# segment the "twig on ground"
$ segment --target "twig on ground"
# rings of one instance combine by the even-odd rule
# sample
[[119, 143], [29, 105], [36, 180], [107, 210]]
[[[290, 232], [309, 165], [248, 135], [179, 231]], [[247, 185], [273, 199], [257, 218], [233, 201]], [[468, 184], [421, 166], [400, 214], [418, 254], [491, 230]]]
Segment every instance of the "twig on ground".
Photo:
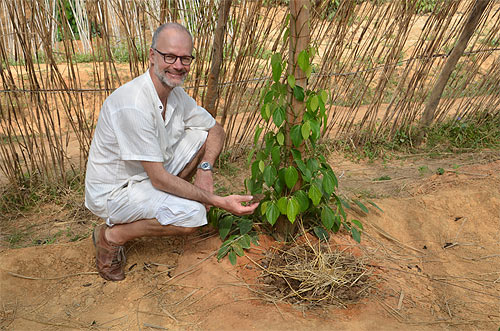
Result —
[[12, 276], [24, 279], [35, 280], [57, 280], [72, 277], [84, 275], [95, 275], [99, 273], [97, 272], [83, 272], [66, 275], [55, 277], [48, 277], [44, 278], [27, 276], [11, 272], [6, 273]]
[[[6, 317], [5, 319], [5, 320], [9, 320], [10, 319], [10, 322], [7, 324], [5, 324], [2, 326], [6, 328], [4, 329], [8, 329], [8, 328], [16, 318], [18, 306], [19, 306], [18, 298], [16, 297], [15, 307], [13, 309], [9, 310], [7, 310], [5, 306], [5, 302], [2, 303], [3, 311], [4, 316]], [[12, 316], [9, 318], [6, 316], [8, 316], [10, 312], [12, 312]]]
[[179, 321], [170, 313], [162, 308], [162, 309], [165, 313], [164, 314], [148, 311], [138, 310], [137, 312], [139, 313], [152, 315], [164, 317], [167, 317], [173, 320], [177, 323], [179, 323]]
[[467, 172], [456, 170], [445, 170], [445, 172], [449, 172], [459, 174], [469, 175], [474, 176], [487, 177], [491, 175], [489, 174], [483, 174]]
[[77, 326], [60, 323], [55, 323], [44, 321], [39, 320], [41, 319], [31, 319], [23, 316], [19, 316], [19, 318], [24, 319], [24, 320], [45, 325], [52, 326], [62, 327], [70, 329], [78, 329], [84, 327], [89, 327], [81, 324], [77, 324]]
[[286, 320], [285, 317], [282, 312], [278, 305], [277, 306], [276, 300], [273, 300], [272, 302], [281, 316], [283, 320]]
[[196, 286], [187, 285], [181, 284], [172, 284], [160, 283], [157, 285], [164, 286], [164, 285], [180, 287], [185, 288], [200, 289], [200, 287]]
[[169, 270], [175, 269], [178, 266], [176, 265], [172, 265], [174, 266], [170, 265], [158, 263], [152, 262], [148, 264], [151, 264], [149, 265], [160, 266], [165, 266], [169, 268]]
[[167, 330], [169, 329], [161, 326], [159, 326], [147, 323], [144, 322], [143, 325], [145, 327], [153, 328], [154, 329], [158, 329]]
[[401, 309], [403, 305], [404, 293], [402, 289], [401, 291], [398, 303], [397, 309], [398, 311], [401, 310]]
[[218, 233], [215, 232], [211, 233], [207, 234], [209, 235], [200, 236], [198, 237], [202, 238], [195, 241], [192, 241], [193, 244], [197, 244], [207, 240], [214, 237], [218, 236]]
[[263, 270], [267, 270], [265, 268], [251, 258], [249, 257], [251, 256], [246, 255], [244, 256], [257, 266]]
[[396, 318], [397, 321], [398, 319], [398, 322], [403, 323], [405, 322], [405, 318], [396, 310], [381, 300], [377, 298], [376, 299], [383, 308], [385, 310], [391, 315]]
[[411, 177], [405, 176], [401, 177], [389, 179], [377, 180], [372, 180], [371, 182], [375, 184], [382, 183], [391, 182], [406, 179], [411, 179]]
[[[250, 290], [252, 290], [248, 284], [244, 283], [237, 283], [239, 284], [231, 283], [225, 283], [227, 284], [222, 284], [218, 286], [212, 288], [207, 292], [201, 296], [197, 299], [182, 307], [183, 310], [195, 304], [200, 301], [207, 296], [218, 289], [221, 288], [228, 286], [239, 286], [244, 287]], [[178, 305], [178, 303], [177, 303], [173, 305]]]
[[196, 289], [192, 291], [182, 299], [179, 301], [175, 303], [171, 304], [171, 306], [176, 306], [182, 303], [197, 292], [200, 290], [198, 289]]
[[449, 313], [450, 318], [453, 318], [453, 316], [451, 312], [450, 308], [448, 304], [448, 299], [445, 300], [445, 305], [447, 309], [448, 315]]
[[459, 230], [458, 230], [454, 240], [453, 239], [453, 243], [458, 243], [458, 238], [462, 230], [465, 223], [468, 219], [466, 216], [465, 219], [464, 217], [460, 226]]
[[454, 242], [450, 244], [448, 243], [446, 243], [443, 247], [444, 249], [448, 249], [459, 245], [459, 243], [458, 242]]
[[212, 288], [206, 293], [199, 297], [198, 299], [191, 302], [185, 306], [182, 307], [182, 310], [184, 310], [189, 307], [200, 301], [208, 295], [214, 291], [215, 291], [215, 288]]
[[174, 315], [167, 310], [163, 307], [160, 307], [161, 310], [168, 316], [177, 323], [179, 323], [179, 322]]
[[493, 255], [488, 255], [480, 257], [475, 258], [461, 257], [466, 260], [477, 261], [491, 258], [496, 257], [500, 257], [500, 254], [491, 254]]
[[111, 319], [111, 320], [105, 322], [99, 323], [98, 324], [99, 326], [103, 326], [104, 325], [112, 322], [123, 318], [126, 317], [127, 317], [127, 315], [123, 315], [123, 316]]
[[377, 225], [372, 222], [370, 222], [366, 219], [365, 221], [364, 219], [364, 223], [369, 225], [374, 228], [377, 232], [385, 238], [397, 244], [398, 246], [410, 249], [421, 254], [424, 254], [424, 252], [420, 250], [408, 245], [401, 242], [397, 239], [382, 229]]
[[500, 322], [500, 320], [497, 320], [486, 319], [482, 320], [464, 320], [460, 321], [440, 320], [431, 321], [411, 322], [407, 323], [407, 324], [419, 326], [425, 325], [446, 324], [449, 326], [470, 325], [471, 325], [475, 324], [479, 322], [496, 323]]
[[[380, 248], [382, 249], [384, 254], [380, 253], [381, 254], [368, 253], [369, 255], [376, 256], [380, 256], [384, 255], [387, 260], [396, 260], [400, 261], [401, 259], [392, 258], [394, 257], [389, 253], [393, 253], [395, 255], [402, 255], [402, 254], [401, 250], [396, 250], [386, 245], [380, 240], [379, 240], [367, 232], [363, 232], [363, 236], [368, 239], [379, 246], [376, 249], [377, 253]], [[412, 253], [411, 253], [410, 257], [407, 258], [411, 258], [411, 260], [415, 259], [416, 255]]]
[[[214, 306], [208, 307], [204, 309], [199, 310], [195, 311], [198, 313], [205, 312], [207, 311], [210, 312], [220, 307], [230, 304], [235, 303], [233, 302], [238, 300], [233, 300], [235, 301], [221, 303]], [[183, 314], [178, 314], [178, 316], [188, 316], [192, 317], [193, 316], [193, 312], [189, 311], [191, 312], [181, 313]], [[205, 316], [204, 316], [205, 318], [207, 317]], [[193, 324], [195, 324], [194, 322]]]

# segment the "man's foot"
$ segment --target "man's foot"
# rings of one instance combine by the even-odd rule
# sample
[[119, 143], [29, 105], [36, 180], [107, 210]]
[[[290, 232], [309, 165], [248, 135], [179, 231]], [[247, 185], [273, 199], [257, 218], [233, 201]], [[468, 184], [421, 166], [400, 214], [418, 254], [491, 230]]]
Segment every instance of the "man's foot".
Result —
[[125, 274], [123, 269], [126, 262], [126, 259], [123, 246], [113, 244], [106, 240], [105, 233], [107, 226], [105, 224], [95, 227], [92, 237], [93, 242], [96, 249], [96, 266], [100, 276], [107, 280], [118, 281], [125, 279]]

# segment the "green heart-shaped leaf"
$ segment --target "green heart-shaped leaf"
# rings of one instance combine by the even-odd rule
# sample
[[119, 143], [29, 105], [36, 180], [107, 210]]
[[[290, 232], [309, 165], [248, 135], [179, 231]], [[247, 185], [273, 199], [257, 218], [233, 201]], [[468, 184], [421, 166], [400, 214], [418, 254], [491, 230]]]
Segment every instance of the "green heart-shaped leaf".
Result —
[[289, 189], [292, 189], [295, 185], [297, 183], [298, 177], [298, 172], [295, 167], [291, 166], [290, 166], [285, 169], [285, 183]]

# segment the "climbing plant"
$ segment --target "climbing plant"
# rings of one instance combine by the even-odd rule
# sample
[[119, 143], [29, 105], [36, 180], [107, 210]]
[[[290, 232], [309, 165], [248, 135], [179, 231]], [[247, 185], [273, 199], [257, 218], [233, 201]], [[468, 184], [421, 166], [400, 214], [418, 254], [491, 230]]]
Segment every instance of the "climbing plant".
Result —
[[[286, 218], [292, 224], [301, 219], [308, 225], [313, 226], [314, 232], [322, 239], [328, 237], [328, 231], [338, 232], [342, 227], [349, 231], [354, 239], [359, 242], [363, 225], [357, 220], [348, 220], [344, 208], [350, 206], [335, 192], [338, 187], [337, 177], [325, 158], [317, 150], [317, 143], [321, 136], [321, 130], [326, 129], [327, 119], [325, 104], [328, 100], [328, 93], [321, 89], [317, 91], [305, 89], [297, 84], [293, 74], [284, 75], [286, 64], [279, 53], [271, 57], [272, 81], [262, 94], [260, 114], [266, 125], [257, 127], [254, 138], [254, 147], [251, 151], [248, 158], [251, 169], [251, 177], [246, 180], [246, 187], [250, 194], [264, 194], [260, 207], [260, 213], [263, 219], [272, 226], [276, 223], [279, 217]], [[297, 64], [309, 79], [312, 71], [311, 61], [315, 53], [313, 47], [299, 53]], [[291, 96], [306, 105], [302, 114], [296, 114], [296, 110], [292, 109], [288, 91], [292, 91]], [[261, 136], [266, 126], [268, 129], [261, 140]], [[366, 209], [358, 200], [359, 205]]]
[[[271, 57], [272, 80], [262, 92], [260, 114], [265, 124], [256, 128], [253, 145], [247, 160], [251, 170], [251, 176], [245, 180], [246, 189], [250, 194], [261, 197], [260, 205], [253, 217], [258, 218], [272, 228], [279, 219], [294, 225], [300, 219], [306, 228], [312, 230], [320, 240], [328, 240], [330, 232], [336, 233], [342, 228], [348, 231], [354, 240], [360, 243], [363, 227], [360, 221], [353, 219], [349, 220], [344, 208], [351, 208], [349, 203], [340, 197], [336, 192], [338, 185], [337, 177], [325, 158], [318, 150], [318, 141], [327, 124], [326, 105], [328, 101], [328, 93], [321, 89], [317, 91], [305, 89], [297, 84], [293, 74], [284, 75], [286, 64], [279, 53]], [[244, 255], [243, 249], [250, 247], [250, 242], [256, 242], [255, 235], [250, 233], [253, 220], [247, 217], [241, 218], [215, 209], [209, 216], [210, 222], [218, 227], [223, 243], [218, 255], [219, 259], [228, 254], [231, 262], [236, 264], [236, 256]], [[314, 49], [310, 48], [300, 52], [297, 64], [309, 79], [312, 71], [311, 61], [314, 55]], [[299, 114], [293, 109], [291, 96], [304, 104], [306, 108]], [[362, 211], [368, 212], [366, 206], [358, 200], [353, 200]]]

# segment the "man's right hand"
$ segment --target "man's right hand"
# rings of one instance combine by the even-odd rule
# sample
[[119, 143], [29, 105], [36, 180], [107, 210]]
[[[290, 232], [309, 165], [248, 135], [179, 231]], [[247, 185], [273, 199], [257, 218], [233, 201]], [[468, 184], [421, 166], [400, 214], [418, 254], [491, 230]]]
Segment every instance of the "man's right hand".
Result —
[[218, 197], [215, 206], [223, 209], [233, 214], [241, 216], [242, 215], [247, 215], [252, 214], [259, 204], [257, 201], [249, 205], [244, 205], [241, 203], [246, 203], [251, 201], [253, 197], [250, 195], [245, 196], [239, 195], [230, 195], [223, 197]]

